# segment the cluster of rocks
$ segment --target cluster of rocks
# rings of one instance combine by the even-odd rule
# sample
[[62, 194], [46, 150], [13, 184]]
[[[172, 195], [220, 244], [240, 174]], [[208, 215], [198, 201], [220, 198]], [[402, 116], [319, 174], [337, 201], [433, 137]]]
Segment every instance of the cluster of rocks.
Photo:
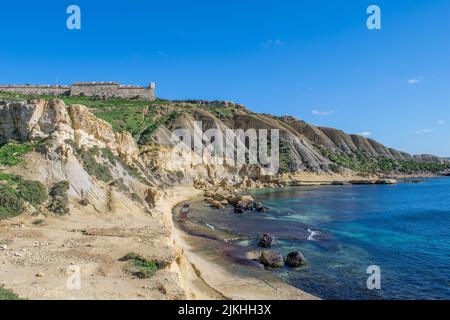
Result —
[[226, 193], [233, 193], [241, 191], [261, 189], [264, 188], [279, 188], [293, 185], [295, 181], [293, 176], [291, 174], [269, 175], [261, 175], [259, 172], [260, 168], [256, 167], [253, 173], [254, 177], [252, 178], [245, 174], [220, 179], [208, 178], [193, 178], [193, 184], [195, 188], [200, 189], [206, 192], [218, 192], [216, 190], [220, 190]]
[[217, 192], [214, 193], [210, 192], [205, 192], [205, 201], [210, 204], [211, 207], [219, 209], [231, 205], [234, 207], [234, 212], [241, 214], [250, 211], [267, 212], [269, 209], [263, 206], [261, 202], [255, 200], [252, 196], [248, 195], [225, 195], [221, 193]]
[[12, 248], [5, 244], [0, 244], [0, 257], [5, 257], [9, 259], [12, 263], [24, 265], [38, 265], [44, 262], [55, 260], [55, 258], [47, 255], [44, 255], [41, 249], [50, 245], [50, 243], [46, 242], [34, 242], [20, 248]]
[[351, 180], [350, 179], [349, 184], [359, 185], [374, 184], [397, 184], [398, 182], [397, 180], [393, 179], [381, 179], [373, 180], [369, 179], [365, 179], [363, 180]]
[[[257, 255], [256, 260], [263, 264], [267, 268], [277, 268], [281, 267], [285, 264], [291, 267], [299, 267], [306, 264], [306, 258], [298, 251], [290, 252], [284, 259], [283, 255], [273, 250], [263, 250]], [[274, 245], [275, 241], [274, 237], [268, 234], [263, 234], [260, 238], [258, 245], [264, 248], [268, 248]]]
[[229, 101], [222, 101], [218, 100], [214, 101], [202, 100], [183, 100], [179, 101], [175, 101], [178, 102], [184, 102], [184, 103], [200, 105], [208, 107], [234, 107], [240, 109], [245, 109], [244, 105]]

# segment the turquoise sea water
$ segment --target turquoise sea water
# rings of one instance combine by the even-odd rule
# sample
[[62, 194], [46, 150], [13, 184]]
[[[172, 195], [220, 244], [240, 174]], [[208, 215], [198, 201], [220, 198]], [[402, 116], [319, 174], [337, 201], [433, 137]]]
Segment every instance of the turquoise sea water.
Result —
[[[272, 233], [278, 240], [275, 249], [285, 254], [294, 250], [300, 250], [309, 262], [306, 266], [296, 269], [286, 267], [271, 271], [295, 286], [324, 299], [450, 299], [450, 178], [430, 178], [421, 183], [402, 183], [395, 185], [366, 185], [294, 187], [277, 190], [263, 190], [255, 192], [254, 196], [270, 208], [270, 212], [239, 215], [230, 212], [210, 211], [198, 217], [204, 222], [216, 227], [255, 237], [264, 232]], [[367, 266], [376, 265], [381, 269], [381, 290], [368, 290], [366, 283], [368, 277]], [[237, 243], [250, 249], [257, 248], [256, 239]]]

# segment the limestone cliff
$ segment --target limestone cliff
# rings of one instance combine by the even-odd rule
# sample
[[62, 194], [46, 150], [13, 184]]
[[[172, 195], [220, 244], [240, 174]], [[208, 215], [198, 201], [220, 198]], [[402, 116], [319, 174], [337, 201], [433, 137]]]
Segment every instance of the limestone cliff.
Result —
[[[111, 116], [105, 117], [110, 122], [100, 119], [95, 110], [79, 104], [66, 105], [63, 100], [56, 99], [52, 100], [33, 99], [26, 102], [0, 102], [0, 144], [15, 141], [33, 145], [33, 151], [25, 156], [25, 161], [21, 165], [4, 169], [29, 179], [42, 182], [49, 188], [58, 181], [70, 181], [69, 194], [72, 200], [89, 204], [101, 211], [109, 206], [108, 198], [112, 188], [125, 194], [132, 202], [151, 208], [158, 192], [168, 186], [187, 184], [250, 186], [258, 186], [255, 181], [251, 184], [248, 179], [256, 180], [260, 185], [264, 181], [273, 181], [290, 173], [305, 172], [328, 174], [353, 172], [383, 176], [399, 173], [436, 173], [449, 168], [449, 161], [432, 155], [412, 155], [389, 148], [371, 139], [356, 135], [350, 135], [333, 128], [317, 127], [292, 117], [277, 117], [266, 114], [256, 114], [239, 105], [229, 104], [210, 105], [203, 102], [169, 102], [151, 106], [155, 115], [150, 125], [132, 135], [124, 130], [114, 130], [111, 124]], [[261, 166], [255, 165], [235, 165], [220, 155], [194, 153], [191, 145], [184, 150], [175, 151], [171, 133], [176, 129], [182, 128], [195, 133], [194, 122], [201, 123], [203, 131], [214, 128], [224, 131], [228, 129], [278, 129], [280, 134], [280, 175], [267, 180]], [[148, 106], [141, 111], [143, 120], [149, 110]], [[237, 144], [241, 142], [232, 140], [227, 142]], [[203, 135], [196, 138], [206, 140]], [[108, 112], [115, 112], [111, 106]]]

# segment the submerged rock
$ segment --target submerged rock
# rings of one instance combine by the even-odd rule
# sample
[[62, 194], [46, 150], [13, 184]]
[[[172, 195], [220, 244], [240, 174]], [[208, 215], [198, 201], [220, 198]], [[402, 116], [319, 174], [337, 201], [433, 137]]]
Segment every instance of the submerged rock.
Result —
[[259, 246], [262, 247], [266, 248], [272, 246], [272, 245], [274, 242], [274, 237], [269, 234], [263, 234], [260, 238], [259, 242], [258, 243]]
[[286, 264], [292, 267], [298, 267], [305, 264], [307, 262], [305, 258], [300, 252], [296, 251], [295, 251], [288, 254], [286, 260]]
[[253, 202], [248, 202], [240, 201], [235, 205], [235, 209], [234, 212], [237, 213], [243, 213], [247, 211], [253, 210]]
[[260, 257], [260, 261], [265, 267], [272, 268], [278, 268], [283, 266], [284, 265], [284, 261], [283, 256], [279, 253], [274, 251], [268, 250], [263, 250]]

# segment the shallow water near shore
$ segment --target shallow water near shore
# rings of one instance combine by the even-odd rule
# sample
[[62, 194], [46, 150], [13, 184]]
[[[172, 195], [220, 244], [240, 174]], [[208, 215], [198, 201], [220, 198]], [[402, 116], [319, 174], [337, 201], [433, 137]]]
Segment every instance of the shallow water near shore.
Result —
[[[423, 183], [401, 183], [394, 185], [307, 186], [260, 190], [253, 192], [255, 198], [271, 209], [268, 213], [234, 214], [231, 207], [220, 210], [210, 208], [201, 200], [193, 201], [190, 219], [192, 223], [191, 230], [204, 228], [211, 231], [209, 236], [216, 234], [219, 239], [225, 234], [234, 234], [236, 251], [258, 250], [256, 238], [262, 233], [271, 233], [278, 239], [274, 249], [284, 254], [297, 250], [301, 251], [308, 261], [307, 265], [295, 269], [287, 267], [271, 270], [272, 273], [300, 289], [324, 299], [450, 299], [450, 177], [426, 179]], [[368, 277], [367, 268], [375, 264], [381, 269], [381, 290], [368, 290], [366, 283]]]

